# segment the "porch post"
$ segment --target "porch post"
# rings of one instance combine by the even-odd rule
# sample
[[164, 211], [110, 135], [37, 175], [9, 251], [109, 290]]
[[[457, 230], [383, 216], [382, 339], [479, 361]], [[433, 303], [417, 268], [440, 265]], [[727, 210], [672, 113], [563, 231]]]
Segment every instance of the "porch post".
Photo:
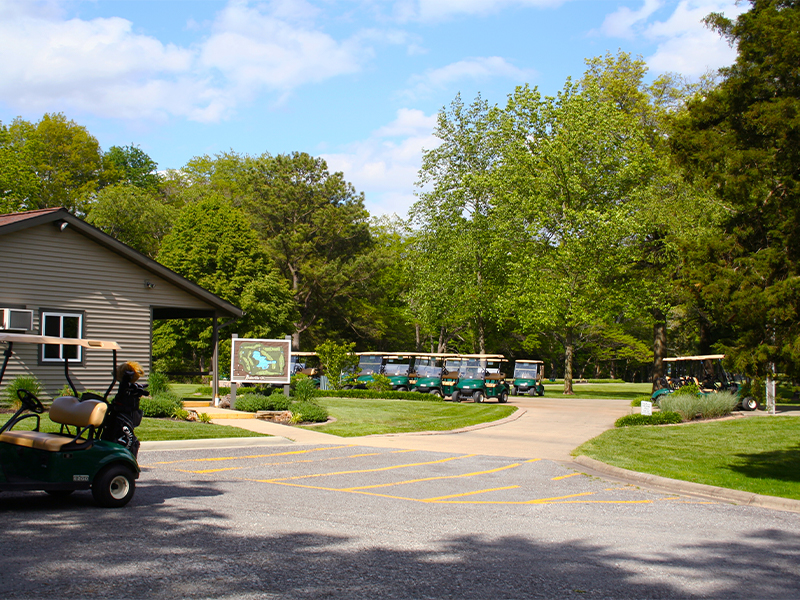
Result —
[[219, 376], [218, 372], [219, 364], [219, 330], [217, 317], [215, 312], [213, 319], [213, 326], [212, 343], [213, 347], [212, 364], [212, 397], [214, 406], [218, 406], [220, 401], [219, 394]]

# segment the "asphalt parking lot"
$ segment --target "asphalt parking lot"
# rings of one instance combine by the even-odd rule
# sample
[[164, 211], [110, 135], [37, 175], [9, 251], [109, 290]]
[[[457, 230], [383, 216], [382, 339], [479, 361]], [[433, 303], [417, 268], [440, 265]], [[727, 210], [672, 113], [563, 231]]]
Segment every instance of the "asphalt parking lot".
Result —
[[650, 491], [587, 476], [554, 460], [360, 446], [336, 444], [144, 451], [139, 456], [144, 469], [133, 502], [123, 510], [98, 510], [87, 493], [77, 493], [59, 502], [40, 493], [0, 494], [2, 520], [0, 586], [4, 598], [727, 598], [796, 598], [800, 589], [800, 520], [797, 514], [721, 503]]

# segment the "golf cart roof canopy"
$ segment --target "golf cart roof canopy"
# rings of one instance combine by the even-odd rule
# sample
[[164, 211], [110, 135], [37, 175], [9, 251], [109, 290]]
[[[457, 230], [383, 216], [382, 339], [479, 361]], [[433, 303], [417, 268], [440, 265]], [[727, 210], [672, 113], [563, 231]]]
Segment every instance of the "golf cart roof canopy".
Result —
[[306, 351], [293, 351], [291, 352], [292, 356], [316, 356], [316, 352]]
[[62, 345], [79, 346], [90, 349], [120, 350], [122, 348], [115, 342], [89, 339], [63, 338], [50, 336], [32, 335], [9, 333], [0, 332], [0, 342]]
[[519, 359], [515, 361], [518, 364], [544, 364], [544, 362], [540, 360], [526, 359]]
[[508, 360], [501, 354], [463, 354], [458, 356], [462, 358], [467, 358], [482, 359], [504, 361]]
[[710, 355], [684, 356], [682, 357], [671, 357], [663, 359], [665, 362], [686, 361], [711, 360], [722, 359], [726, 358], [724, 354], [712, 354]]
[[459, 355], [452, 353], [414, 353], [414, 357], [425, 358], [458, 358]]

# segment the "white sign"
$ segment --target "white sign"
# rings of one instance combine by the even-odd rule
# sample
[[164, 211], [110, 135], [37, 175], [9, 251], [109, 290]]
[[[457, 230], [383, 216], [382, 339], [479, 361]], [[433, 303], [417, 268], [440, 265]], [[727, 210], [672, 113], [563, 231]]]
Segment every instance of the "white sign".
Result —
[[652, 415], [652, 406], [653, 406], [652, 402], [648, 401], [642, 401], [641, 404], [641, 414], [644, 415]]

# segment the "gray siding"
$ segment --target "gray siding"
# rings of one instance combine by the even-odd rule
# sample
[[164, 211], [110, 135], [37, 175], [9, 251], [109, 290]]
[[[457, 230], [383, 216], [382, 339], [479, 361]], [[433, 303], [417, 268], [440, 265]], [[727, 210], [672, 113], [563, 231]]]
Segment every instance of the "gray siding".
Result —
[[[50, 223], [0, 236], [0, 307], [23, 307], [34, 311], [34, 333], [40, 333], [40, 309], [84, 312], [84, 337], [111, 340], [120, 343], [119, 361], [136, 360], [150, 373], [151, 306], [208, 309], [208, 304], [69, 228], [62, 232]], [[38, 365], [38, 346], [15, 344], [14, 353], [4, 380], [5, 385], [20, 373], [32, 373], [42, 382], [49, 396], [64, 385], [63, 365]], [[70, 372], [78, 390], [86, 389], [104, 391], [111, 381], [112, 356], [110, 352], [84, 349], [83, 365], [70, 366]], [[147, 288], [145, 281], [151, 282], [155, 287]]]

